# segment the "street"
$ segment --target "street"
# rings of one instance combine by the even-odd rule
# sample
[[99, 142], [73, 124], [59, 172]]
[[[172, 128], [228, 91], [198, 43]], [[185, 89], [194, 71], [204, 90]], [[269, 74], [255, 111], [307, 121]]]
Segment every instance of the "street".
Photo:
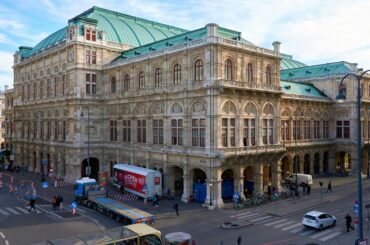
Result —
[[[180, 203], [180, 217], [176, 216], [173, 208], [174, 200], [161, 200], [159, 208], [152, 207], [151, 203], [145, 204], [140, 200], [123, 200], [131, 205], [155, 214], [156, 220], [154, 227], [158, 229], [164, 234], [177, 231], [189, 232], [198, 244], [236, 244], [238, 236], [242, 237], [242, 244], [260, 245], [285, 244], [353, 244], [357, 235], [356, 231], [346, 232], [344, 216], [349, 213], [354, 220], [353, 204], [356, 197], [356, 181], [351, 182], [334, 187], [332, 192], [327, 193], [324, 189], [322, 201], [319, 188], [314, 188], [311, 194], [302, 197], [272, 202], [253, 208], [241, 209], [236, 211], [232, 209], [217, 209], [211, 212], [196, 203]], [[28, 212], [28, 202], [21, 198], [21, 193], [9, 193], [9, 189], [5, 185], [0, 195], [0, 244], [13, 245], [31, 244], [58, 238], [117, 227], [123, 225], [94, 210], [83, 207], [77, 207], [77, 215], [72, 215], [70, 204], [73, 198], [71, 185], [66, 185], [42, 189], [38, 177], [28, 173], [23, 175], [11, 173], [14, 178], [14, 186], [22, 182], [22, 180], [35, 181], [38, 195], [36, 204], [37, 212]], [[304, 228], [301, 223], [303, 215], [307, 212], [312, 210], [325, 211], [337, 217], [337, 225], [320, 231]], [[63, 209], [54, 211], [48, 201], [55, 194], [61, 194], [65, 198]], [[369, 180], [364, 179], [364, 204], [370, 203], [370, 196], [366, 195], [369, 191]], [[223, 224], [228, 222], [237, 224], [243, 227], [229, 229], [221, 228]], [[369, 234], [368, 224], [364, 218], [364, 234], [366, 238]], [[2, 182], [6, 183], [12, 179], [5, 172]], [[118, 191], [111, 189], [110, 196], [122, 196]], [[364, 209], [364, 217], [368, 210]]]

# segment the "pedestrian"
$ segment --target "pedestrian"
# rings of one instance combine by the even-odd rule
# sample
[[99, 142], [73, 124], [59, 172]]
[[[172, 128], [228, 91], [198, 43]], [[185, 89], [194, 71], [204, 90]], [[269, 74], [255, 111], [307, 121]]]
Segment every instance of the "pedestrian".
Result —
[[237, 240], [237, 244], [240, 245], [241, 245], [242, 241], [242, 237], [240, 236], [238, 236]]
[[159, 197], [158, 193], [155, 194], [156, 198], [156, 206], [158, 209], [159, 205]]
[[57, 199], [55, 195], [54, 195], [52, 199], [51, 198], [52, 207], [53, 205], [53, 210], [56, 210], [57, 207], [56, 202], [57, 202], [56, 199]]
[[307, 184], [307, 194], [310, 195], [311, 187], [311, 185]]
[[268, 195], [268, 200], [271, 200], [272, 190], [270, 184], [267, 189]]
[[167, 194], [167, 199], [170, 200], [171, 200], [171, 191], [169, 187], [167, 189], [166, 196]]
[[60, 195], [58, 195], [56, 199], [56, 204], [58, 209], [62, 209], [63, 207], [62, 208], [63, 197]]
[[301, 184], [303, 192], [304, 195], [306, 192], [306, 186], [307, 188], [306, 183], [302, 182]]
[[34, 212], [36, 212], [35, 205], [35, 200], [36, 199], [32, 198], [30, 200], [30, 209], [28, 210], [30, 213], [33, 208]]
[[328, 183], [327, 190], [327, 192], [333, 192], [332, 189], [331, 179]]
[[351, 223], [352, 223], [352, 219], [350, 215], [348, 213], [345, 217], [346, 221], [346, 224], [347, 232], [349, 232], [349, 228], [352, 228], [350, 229], [354, 230], [354, 228]]
[[177, 203], [175, 203], [173, 207], [175, 211], [177, 216], [179, 216], [179, 204]]
[[153, 207], [157, 207], [156, 206], [157, 199], [156, 201], [157, 196], [154, 194], [152, 197], [152, 203]]

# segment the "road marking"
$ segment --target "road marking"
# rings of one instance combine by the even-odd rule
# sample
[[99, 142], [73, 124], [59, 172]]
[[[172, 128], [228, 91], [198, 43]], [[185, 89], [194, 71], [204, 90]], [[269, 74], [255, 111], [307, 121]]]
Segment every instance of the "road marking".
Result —
[[265, 226], [269, 226], [284, 222], [286, 221], [286, 219], [283, 219], [279, 220], [265, 224]]
[[0, 232], [0, 236], [4, 239], [5, 239], [5, 234], [4, 236], [3, 232]]
[[9, 244], [8, 240], [5, 240], [5, 245], [9, 245]]
[[246, 215], [238, 217], [237, 218], [237, 219], [252, 218], [252, 217], [260, 215], [261, 214], [255, 213], [253, 214]]
[[2, 209], [0, 209], [0, 213], [4, 215], [9, 215], [9, 213], [8, 213]]
[[287, 222], [280, 224], [274, 226], [274, 228], [280, 228], [286, 225], [289, 225], [295, 222], [296, 221], [287, 221]]
[[302, 231], [303, 227], [301, 227], [290, 231], [291, 233], [295, 233], [293, 234], [300, 232], [298, 231]]
[[330, 235], [324, 237], [320, 239], [319, 240], [324, 242], [341, 234], [342, 234], [342, 232], [338, 232], [340, 231], [336, 232]]
[[249, 221], [254, 222], [255, 222], [267, 219], [271, 217], [272, 216], [268, 215], [266, 216], [265, 216], [251, 220]]
[[16, 211], [9, 207], [4, 208], [14, 214], [20, 214], [20, 213]]
[[282, 229], [284, 231], [289, 230], [295, 228], [299, 226], [301, 227], [303, 225], [301, 223], [298, 223], [291, 225]]
[[24, 213], [24, 214], [28, 214], [29, 213], [28, 210], [24, 209], [26, 208], [19, 207], [15, 207], [15, 209], [16, 209]]
[[[42, 210], [42, 209], [38, 207], [39, 208], [34, 208], [36, 209], [36, 213], [39, 214], [43, 213], [42, 212], [38, 210], [40, 209]], [[30, 207], [30, 206], [26, 206], [26, 207], [29, 211]], [[32, 212], [32, 211], [31, 210], [31, 212]]]
[[332, 232], [331, 230], [328, 230], [323, 232], [319, 232], [316, 234], [309, 237], [315, 239], [317, 238], [325, 235]]
[[308, 230], [299, 234], [302, 236], [311, 235], [312, 234], [316, 232], [317, 231], [312, 230]]
[[252, 213], [251, 211], [246, 211], [248, 212], [238, 213], [236, 215], [232, 215], [229, 217], [241, 216]]

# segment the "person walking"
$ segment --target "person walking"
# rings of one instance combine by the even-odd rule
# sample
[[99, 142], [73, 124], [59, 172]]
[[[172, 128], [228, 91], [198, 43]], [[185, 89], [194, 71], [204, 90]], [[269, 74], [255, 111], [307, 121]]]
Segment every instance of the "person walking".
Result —
[[328, 183], [327, 190], [327, 192], [333, 192], [332, 189], [331, 179]]
[[35, 205], [35, 199], [33, 198], [31, 198], [30, 203], [30, 209], [27, 211], [31, 212], [32, 208], [34, 212], [36, 212]]
[[306, 189], [307, 187], [307, 195], [310, 195], [311, 189], [311, 184], [310, 186], [307, 182], [306, 187], [307, 185]]
[[177, 203], [175, 203], [173, 208], [174, 208], [175, 211], [177, 216], [179, 216], [179, 204]]
[[171, 190], [168, 186], [166, 194], [167, 196], [167, 200], [171, 200]]
[[154, 194], [152, 198], [152, 203], [153, 207], [157, 207], [156, 206], [157, 198], [156, 200], [157, 196]]
[[352, 223], [352, 219], [350, 215], [348, 213], [345, 217], [346, 221], [346, 224], [347, 232], [349, 232], [349, 228], [352, 228], [350, 229], [354, 230], [354, 228], [351, 223]]
[[242, 239], [241, 235], [240, 237], [239, 235], [237, 239], [237, 244], [240, 245], [241, 245]]
[[52, 199], [51, 198], [52, 207], [53, 205], [53, 210], [56, 210], [57, 207], [56, 202], [57, 204], [57, 199], [55, 195], [54, 195]]

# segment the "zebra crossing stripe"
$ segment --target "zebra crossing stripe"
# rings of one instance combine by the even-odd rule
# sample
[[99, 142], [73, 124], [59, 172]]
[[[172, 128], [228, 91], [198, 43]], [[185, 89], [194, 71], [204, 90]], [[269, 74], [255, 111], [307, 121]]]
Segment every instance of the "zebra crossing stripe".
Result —
[[14, 214], [20, 214], [20, 213], [9, 207], [6, 207], [5, 209]]
[[298, 223], [291, 225], [282, 229], [284, 231], [289, 230], [295, 228], [299, 226], [301, 227], [303, 225], [301, 223]]
[[316, 232], [313, 230], [308, 230], [306, 231], [305, 231], [299, 234], [302, 236], [305, 236], [310, 235]]
[[293, 233], [294, 233], [294, 234], [299, 232], [300, 230], [301, 232], [303, 227], [299, 227], [301, 228], [294, 229], [289, 232]]
[[318, 234], [316, 234], [309, 237], [315, 239], [322, 236], [323, 236], [332, 232], [331, 230], [327, 230], [327, 231], [316, 233]]
[[295, 222], [296, 221], [287, 221], [287, 222], [280, 224], [274, 226], [274, 228], [280, 228], [286, 225], [289, 225]]
[[260, 214], [256, 213], [252, 213], [254, 214], [245, 215], [237, 217], [237, 219], [238, 219], [241, 220], [239, 219], [251, 218], [255, 216], [258, 216]]
[[319, 240], [324, 242], [337, 236], [341, 234], [342, 234], [342, 232], [338, 232], [340, 231], [336, 232], [330, 235], [324, 237], [320, 239]]
[[[238, 213], [236, 216], [242, 216], [245, 215], [250, 214], [253, 212], [249, 211], [248, 212]], [[233, 218], [231, 217], [236, 217], [234, 216], [236, 215], [232, 215], [229, 217]]]
[[16, 209], [24, 213], [24, 214], [28, 214], [29, 213], [28, 210], [25, 209], [21, 207], [15, 207], [15, 209]]
[[281, 223], [286, 221], [286, 219], [280, 219], [282, 220], [273, 221], [275, 222], [266, 223], [265, 226], [271, 226], [276, 224]]
[[6, 210], [1, 209], [0, 208], [0, 213], [4, 215], [8, 215], [10, 214], [5, 211]]
[[260, 217], [249, 221], [254, 222], [255, 222], [267, 219], [271, 217], [270, 215], [265, 215], [267, 216]]

